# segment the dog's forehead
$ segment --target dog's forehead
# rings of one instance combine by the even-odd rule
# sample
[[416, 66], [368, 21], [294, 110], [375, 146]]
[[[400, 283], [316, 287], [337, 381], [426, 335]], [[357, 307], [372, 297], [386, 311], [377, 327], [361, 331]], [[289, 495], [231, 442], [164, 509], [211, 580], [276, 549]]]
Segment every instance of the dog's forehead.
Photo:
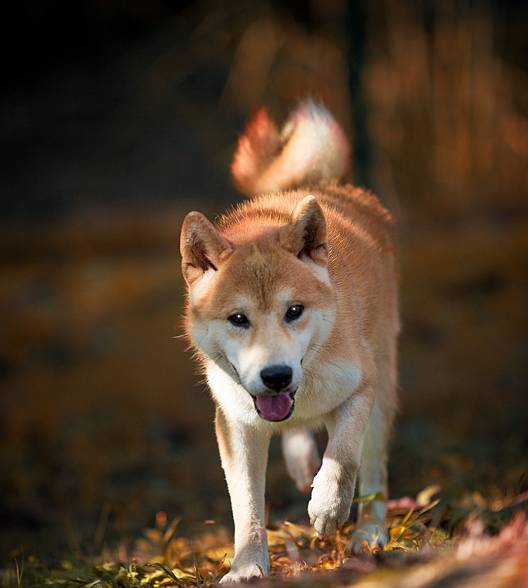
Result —
[[251, 244], [236, 251], [230, 260], [225, 273], [225, 284], [229, 283], [231, 291], [236, 291], [241, 298], [249, 299], [261, 309], [268, 309], [281, 302], [284, 297], [294, 296], [297, 287], [301, 287], [301, 280], [295, 258], [283, 250]]
[[244, 288], [237, 292], [235, 292], [229, 302], [232, 309], [239, 309], [244, 312], [250, 312], [254, 311], [261, 312], [264, 316], [268, 316], [269, 311], [273, 312], [277, 308], [282, 308], [296, 300], [295, 291], [290, 287], [281, 286], [276, 288], [274, 292], [267, 293], [265, 297], [259, 296], [255, 296], [254, 292]]
[[243, 245], [239, 244], [231, 255], [206, 285], [201, 297], [191, 297], [191, 308], [194, 315], [201, 314], [214, 318], [236, 310], [251, 312], [257, 311], [267, 314], [291, 303], [325, 306], [333, 304], [333, 290], [325, 283], [316, 277], [306, 265], [289, 252], [279, 247], [265, 244], [248, 243]]

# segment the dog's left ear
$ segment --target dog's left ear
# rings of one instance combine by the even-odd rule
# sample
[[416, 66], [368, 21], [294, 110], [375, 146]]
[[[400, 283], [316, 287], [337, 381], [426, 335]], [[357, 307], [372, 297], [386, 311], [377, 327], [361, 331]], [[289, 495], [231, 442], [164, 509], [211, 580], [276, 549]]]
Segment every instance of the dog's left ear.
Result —
[[198, 212], [189, 212], [183, 222], [180, 239], [180, 248], [182, 259], [182, 271], [186, 282], [190, 285], [198, 279], [209, 269], [217, 270], [220, 265], [229, 257], [233, 250], [233, 246], [204, 215]]
[[305, 197], [298, 203], [293, 212], [290, 223], [283, 228], [280, 237], [281, 245], [301, 259], [305, 256], [307, 256], [320, 265], [326, 265], [328, 261], [328, 254], [326, 238], [326, 223], [323, 211], [317, 200], [312, 194]]

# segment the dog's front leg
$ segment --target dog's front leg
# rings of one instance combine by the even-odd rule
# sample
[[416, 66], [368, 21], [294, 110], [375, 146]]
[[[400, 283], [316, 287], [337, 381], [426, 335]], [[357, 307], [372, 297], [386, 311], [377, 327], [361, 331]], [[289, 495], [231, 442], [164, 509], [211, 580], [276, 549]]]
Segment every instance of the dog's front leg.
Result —
[[328, 432], [328, 443], [319, 472], [314, 478], [311, 499], [308, 506], [310, 521], [319, 535], [324, 536], [334, 533], [348, 519], [354, 495], [357, 474], [361, 458], [364, 434], [373, 403], [370, 391], [367, 387], [354, 395], [326, 416], [325, 422]]
[[270, 433], [229, 420], [220, 408], [216, 409], [216, 431], [222, 465], [225, 472], [232, 507], [235, 529], [235, 553], [230, 572], [221, 579], [222, 583], [243, 581], [267, 575], [269, 571], [269, 559], [264, 518], [265, 514], [265, 482]]

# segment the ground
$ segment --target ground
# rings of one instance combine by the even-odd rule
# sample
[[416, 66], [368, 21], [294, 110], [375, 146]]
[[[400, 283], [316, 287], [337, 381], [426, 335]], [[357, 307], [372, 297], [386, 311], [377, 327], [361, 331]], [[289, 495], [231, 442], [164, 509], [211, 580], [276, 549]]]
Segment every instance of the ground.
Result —
[[[172, 209], [161, 214], [94, 216], [60, 222], [44, 230], [4, 231], [0, 302], [5, 317], [0, 352], [3, 389], [0, 439], [2, 584], [23, 586], [97, 584], [123, 586], [211, 584], [228, 568], [231, 549], [229, 504], [213, 438], [213, 406], [179, 337], [182, 295], [176, 246], [180, 212]], [[521, 586], [527, 558], [527, 496], [526, 407], [521, 396], [526, 374], [525, 313], [528, 286], [521, 260], [528, 249], [528, 227], [521, 221], [405, 232], [400, 238], [402, 283], [401, 408], [391, 451], [391, 542], [385, 551], [360, 558], [348, 557], [344, 548], [349, 528], [332, 541], [319, 541], [307, 525], [306, 500], [287, 480], [278, 445], [273, 444], [268, 486], [272, 580], [331, 585], [397, 586], [403, 576], [407, 586], [466, 585], [475, 577], [491, 586]]]

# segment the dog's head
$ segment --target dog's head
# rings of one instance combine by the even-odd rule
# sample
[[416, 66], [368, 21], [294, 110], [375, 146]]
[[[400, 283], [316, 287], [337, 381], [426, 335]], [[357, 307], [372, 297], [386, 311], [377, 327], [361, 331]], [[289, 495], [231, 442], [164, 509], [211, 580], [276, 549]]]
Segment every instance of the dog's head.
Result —
[[324, 344], [335, 322], [335, 294], [329, 278], [325, 217], [314, 196], [306, 196], [296, 206], [288, 222], [270, 226], [251, 221], [236, 230], [220, 231], [199, 212], [191, 212], [184, 219], [181, 236], [182, 270], [188, 287], [187, 330], [196, 348], [225, 371], [252, 396], [258, 413], [264, 420], [279, 421], [287, 419], [293, 412], [295, 395], [303, 380], [303, 370], [309, 369], [310, 360]]

